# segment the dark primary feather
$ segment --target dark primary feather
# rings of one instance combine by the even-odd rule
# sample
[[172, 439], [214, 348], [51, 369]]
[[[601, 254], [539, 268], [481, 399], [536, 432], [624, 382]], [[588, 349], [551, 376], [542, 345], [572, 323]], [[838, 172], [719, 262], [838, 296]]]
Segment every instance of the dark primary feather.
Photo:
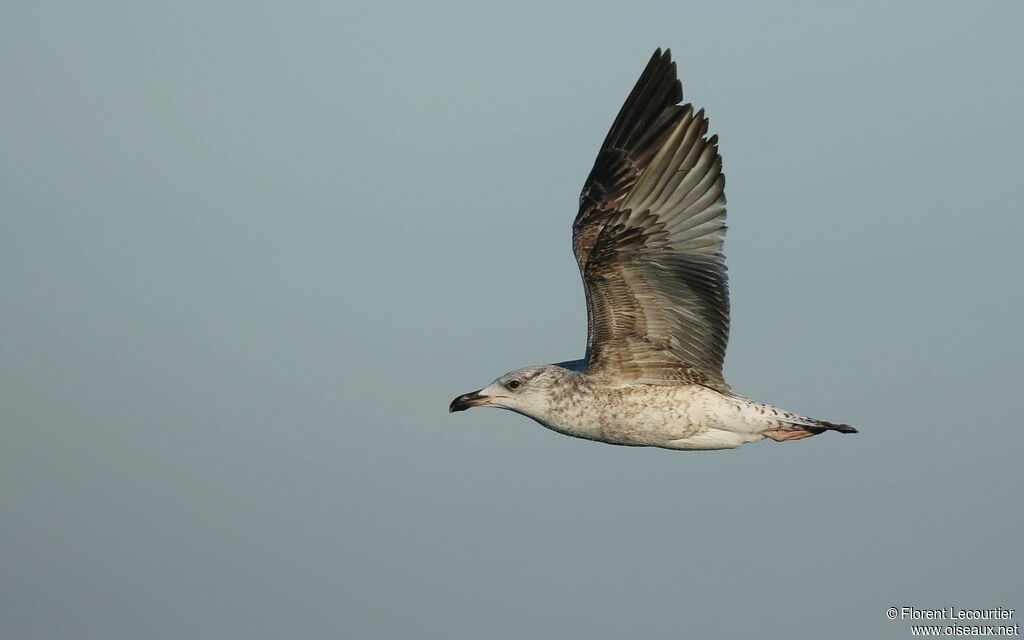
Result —
[[[580, 196], [580, 210], [574, 222], [574, 250], [582, 269], [600, 227], [599, 222], [618, 205], [627, 194], [679, 119], [681, 109], [676, 104], [682, 100], [682, 89], [668, 50], [663, 55], [659, 48], [653, 56], [619, 112], [601, 147], [593, 168], [586, 181]], [[593, 231], [594, 236], [589, 243], [584, 240]]]
[[588, 310], [588, 374], [649, 384], [701, 384], [728, 392], [721, 371], [728, 337], [729, 317], [727, 282], [722, 246], [725, 232], [724, 178], [716, 138], [706, 139], [707, 123], [702, 111], [695, 114], [690, 105], [679, 106], [683, 93], [669, 51], [657, 50], [612, 124], [580, 196], [580, 210], [573, 224], [573, 247], [584, 281]]

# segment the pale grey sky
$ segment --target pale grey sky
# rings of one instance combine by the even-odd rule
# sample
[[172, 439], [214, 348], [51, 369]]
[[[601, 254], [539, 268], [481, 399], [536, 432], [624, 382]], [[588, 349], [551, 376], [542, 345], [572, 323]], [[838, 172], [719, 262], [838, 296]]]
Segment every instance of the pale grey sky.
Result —
[[[1018, 3], [723, 4], [567, 3], [535, 9], [509, 4], [8, 2], [0, 12], [0, 350], [0, 638], [907, 638], [911, 624], [885, 617], [888, 606], [1014, 608], [1024, 617], [1021, 529], [1024, 380], [1021, 183], [1024, 166], [1024, 8]], [[725, 373], [737, 392], [813, 416], [857, 425], [861, 434], [697, 453], [614, 447], [560, 436], [512, 413], [480, 410], [449, 416], [449, 400], [519, 366], [581, 357], [585, 341], [583, 296], [568, 240], [578, 192], [612, 119], [653, 49], [672, 47], [687, 99], [706, 109], [720, 138], [728, 182], [733, 330]]]

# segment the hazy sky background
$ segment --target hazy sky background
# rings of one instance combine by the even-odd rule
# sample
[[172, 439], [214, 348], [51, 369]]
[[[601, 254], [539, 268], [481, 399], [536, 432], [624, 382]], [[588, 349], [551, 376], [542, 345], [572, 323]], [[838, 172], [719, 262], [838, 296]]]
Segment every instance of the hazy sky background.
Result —
[[[1021, 188], [1024, 169], [1024, 5], [1017, 3], [721, 3], [456, 4], [4, 2], [0, 24], [0, 637], [13, 639], [208, 638], [907, 638], [910, 623], [885, 619], [887, 606], [1014, 608], [1023, 619], [1024, 369]], [[737, 392], [809, 415], [859, 426], [861, 434], [697, 453], [615, 447], [560, 436], [508, 411], [446, 412], [449, 400], [515, 368], [582, 356], [586, 310], [569, 240], [579, 190], [614, 115], [656, 46], [672, 47], [687, 100], [706, 108], [721, 145], [728, 182], [733, 330], [725, 374]]]

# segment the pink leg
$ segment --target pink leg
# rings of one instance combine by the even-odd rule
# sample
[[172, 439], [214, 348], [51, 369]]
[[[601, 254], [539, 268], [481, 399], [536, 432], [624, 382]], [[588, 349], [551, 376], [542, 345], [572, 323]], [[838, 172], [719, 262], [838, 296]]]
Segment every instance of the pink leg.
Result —
[[776, 441], [797, 440], [817, 435], [816, 433], [808, 430], [802, 429], [782, 430], [784, 429], [776, 429], [763, 432], [763, 435]]

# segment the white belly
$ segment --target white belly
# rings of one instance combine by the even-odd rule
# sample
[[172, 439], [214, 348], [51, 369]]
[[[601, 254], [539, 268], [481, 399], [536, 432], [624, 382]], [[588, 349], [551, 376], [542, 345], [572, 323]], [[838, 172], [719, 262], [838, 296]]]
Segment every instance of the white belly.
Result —
[[557, 405], [539, 421], [549, 428], [568, 435], [622, 445], [663, 447], [685, 449], [706, 449], [729, 448], [763, 438], [744, 425], [749, 419], [742, 403], [705, 387], [694, 385], [672, 387], [643, 385], [630, 387], [591, 389], [577, 395], [572, 404]]

